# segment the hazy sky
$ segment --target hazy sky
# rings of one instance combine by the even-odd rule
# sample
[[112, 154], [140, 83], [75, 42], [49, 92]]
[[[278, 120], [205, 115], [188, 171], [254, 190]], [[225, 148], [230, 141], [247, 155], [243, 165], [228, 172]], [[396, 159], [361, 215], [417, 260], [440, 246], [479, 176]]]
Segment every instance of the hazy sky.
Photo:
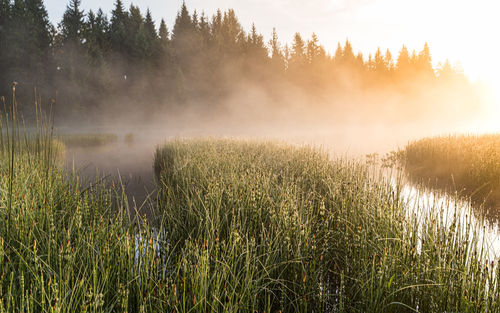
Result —
[[[474, 78], [480, 77], [498, 87], [496, 73], [500, 72], [500, 40], [497, 35], [500, 24], [499, 14], [500, 4], [493, 0], [462, 1], [458, 0], [274, 0], [185, 0], [189, 10], [203, 11], [210, 16], [214, 14], [217, 8], [234, 8], [244, 27], [248, 30], [253, 22], [261, 33], [268, 39], [273, 27], [277, 28], [282, 42], [291, 42], [294, 33], [298, 31], [307, 39], [314, 32], [318, 35], [321, 43], [333, 54], [338, 42], [350, 38], [356, 51], [361, 51], [366, 55], [375, 51], [378, 46], [385, 50], [389, 48], [396, 57], [403, 43], [411, 49], [421, 50], [425, 42], [429, 42], [434, 61], [444, 61], [447, 57], [453, 62], [461, 62], [467, 74]], [[183, 0], [123, 0], [127, 8], [132, 2], [144, 11], [149, 7], [157, 21], [164, 17], [170, 27]], [[46, 0], [46, 5], [53, 23], [59, 22], [65, 9], [67, 1], [61, 0]], [[86, 10], [102, 7], [105, 12], [110, 12], [115, 0], [82, 0], [82, 7]]]

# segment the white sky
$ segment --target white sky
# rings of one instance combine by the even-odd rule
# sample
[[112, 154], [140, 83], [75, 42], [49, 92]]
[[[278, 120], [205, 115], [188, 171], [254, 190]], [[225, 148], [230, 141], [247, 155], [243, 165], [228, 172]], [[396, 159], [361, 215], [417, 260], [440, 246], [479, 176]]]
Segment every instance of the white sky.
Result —
[[[211, 16], [219, 8], [224, 9], [233, 8], [247, 31], [254, 21], [259, 31], [268, 39], [273, 27], [277, 28], [281, 42], [291, 42], [294, 33], [298, 31], [307, 39], [314, 32], [318, 35], [321, 42], [332, 55], [339, 41], [344, 42], [346, 38], [350, 39], [356, 51], [360, 51], [367, 55], [374, 52], [379, 46], [383, 49], [389, 48], [396, 57], [403, 43], [410, 49], [421, 50], [425, 42], [429, 43], [434, 62], [443, 61], [448, 58], [453, 62], [461, 62], [466, 73], [473, 79], [481, 78], [495, 86], [500, 87], [500, 81], [496, 77], [500, 69], [500, 38], [496, 38], [500, 26], [500, 2], [489, 0], [466, 1], [462, 0], [279, 0], [185, 0], [189, 10], [203, 11]], [[156, 21], [165, 18], [170, 29], [183, 0], [135, 0], [131, 1], [145, 11], [149, 6]], [[53, 23], [59, 23], [68, 1], [58, 0], [44, 0]], [[82, 0], [82, 6], [84, 10], [101, 8], [109, 14], [114, 5], [114, 0]], [[130, 6], [131, 0], [124, 0], [126, 7]]]

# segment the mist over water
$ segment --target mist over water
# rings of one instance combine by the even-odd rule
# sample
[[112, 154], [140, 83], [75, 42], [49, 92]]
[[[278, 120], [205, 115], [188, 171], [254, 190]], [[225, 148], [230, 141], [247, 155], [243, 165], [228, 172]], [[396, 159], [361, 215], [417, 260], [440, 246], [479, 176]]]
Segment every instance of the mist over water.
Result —
[[[66, 154], [66, 168], [76, 171], [83, 177], [93, 182], [104, 177], [118, 186], [122, 184], [132, 205], [139, 207], [148, 199], [154, 199], [155, 185], [152, 166], [155, 149], [164, 142], [176, 138], [218, 137], [280, 141], [300, 145], [311, 145], [320, 147], [330, 153], [332, 157], [348, 157], [362, 160], [366, 154], [377, 153], [381, 155], [403, 147], [409, 142], [424, 137], [461, 132], [472, 132], [478, 121], [473, 119], [453, 120], [449, 116], [422, 118], [411, 121], [412, 116], [397, 122], [389, 115], [377, 114], [379, 121], [370, 118], [370, 112], [355, 108], [354, 104], [345, 105], [353, 108], [347, 113], [339, 114], [327, 108], [313, 110], [305, 104], [301, 105], [297, 104], [284, 108], [269, 109], [272, 105], [254, 97], [240, 95], [239, 99], [224, 101], [224, 106], [216, 112], [193, 108], [168, 114], [158, 111], [155, 117], [145, 117], [132, 111], [114, 115], [104, 114], [96, 120], [95, 125], [69, 126], [66, 120], [55, 128], [58, 133], [109, 133], [118, 135], [117, 142], [99, 147], [68, 147]], [[130, 142], [125, 141], [125, 135], [132, 133], [134, 139]]]

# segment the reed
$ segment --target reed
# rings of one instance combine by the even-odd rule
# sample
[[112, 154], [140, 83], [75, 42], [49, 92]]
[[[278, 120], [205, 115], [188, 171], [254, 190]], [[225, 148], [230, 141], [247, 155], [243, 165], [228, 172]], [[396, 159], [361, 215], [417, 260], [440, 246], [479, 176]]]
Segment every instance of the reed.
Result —
[[108, 133], [79, 133], [75, 134], [60, 134], [55, 137], [63, 142], [66, 146], [71, 148], [78, 147], [88, 148], [89, 147], [96, 147], [105, 146], [111, 144], [116, 143], [118, 139], [117, 135]]
[[483, 228], [458, 213], [438, 207], [424, 208], [407, 201], [398, 184], [388, 180], [384, 174], [358, 162], [340, 159], [332, 161], [328, 155], [317, 149], [265, 142], [208, 139], [171, 141], [157, 149], [154, 166], [159, 189], [154, 220], [146, 220], [131, 212], [123, 192], [107, 188], [105, 181], [85, 187], [79, 178], [60, 169], [54, 160], [55, 150], [50, 123], [40, 123], [36, 134], [22, 131], [13, 114], [5, 111], [1, 121], [0, 180], [0, 312], [365, 312], [495, 312], [500, 310], [498, 259], [489, 256]]
[[500, 205], [500, 135], [458, 135], [427, 138], [410, 143], [400, 154], [400, 158], [411, 180], [415, 182], [422, 183], [432, 188], [437, 188], [450, 193], [457, 193], [463, 197], [470, 198], [478, 207], [482, 205], [488, 216], [497, 220], [500, 216], [498, 209]]
[[155, 171], [161, 189], [159, 206], [166, 237], [175, 244], [174, 257], [183, 261], [182, 273], [188, 284], [182, 297], [185, 307], [219, 311], [263, 311], [406, 312], [475, 312], [488, 311], [499, 307], [496, 274], [498, 260], [489, 256], [482, 228], [475, 226], [470, 216], [464, 220], [459, 213], [437, 207], [423, 208], [400, 193], [402, 186], [390, 182], [382, 174], [354, 161], [330, 159], [327, 154], [312, 148], [297, 148], [274, 143], [222, 140], [181, 140], [168, 143], [156, 150]]

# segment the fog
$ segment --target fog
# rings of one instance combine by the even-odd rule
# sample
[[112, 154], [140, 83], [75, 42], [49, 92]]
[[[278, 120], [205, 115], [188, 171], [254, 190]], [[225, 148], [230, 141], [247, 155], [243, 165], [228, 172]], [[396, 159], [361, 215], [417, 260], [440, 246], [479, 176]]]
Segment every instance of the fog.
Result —
[[[403, 147], [410, 141], [425, 137], [457, 133], [474, 133], [487, 131], [487, 121], [494, 121], [495, 113], [492, 99], [485, 92], [480, 99], [472, 99], [474, 106], [454, 106], [464, 100], [454, 102], [453, 89], [444, 97], [433, 99], [435, 95], [417, 96], [412, 103], [404, 102], [404, 109], [397, 108], [403, 106], [400, 101], [408, 101], [408, 96], [390, 92], [355, 90], [349, 95], [338, 99], [333, 96], [314, 101], [308, 95], [291, 85], [281, 90], [280, 101], [275, 101], [264, 88], [248, 83], [233, 89], [232, 93], [220, 101], [216, 107], [200, 103], [193, 103], [171, 109], [143, 112], [140, 108], [152, 105], [136, 103], [132, 104], [116, 103], [107, 110], [102, 110], [92, 118], [83, 123], [77, 119], [61, 119], [56, 125], [56, 133], [110, 133], [118, 135], [118, 142], [109, 145], [93, 148], [68, 148], [66, 154], [66, 167], [76, 172], [89, 181], [95, 181], [103, 177], [117, 185], [122, 184], [126, 193], [135, 206], [140, 207], [148, 200], [153, 200], [155, 187], [152, 167], [155, 148], [171, 139], [207, 137], [283, 141], [292, 144], [317, 146], [330, 153], [332, 157], [355, 158], [363, 161], [365, 154], [377, 153], [381, 155]], [[133, 142], [126, 142], [125, 134], [133, 133]], [[114, 106], [128, 107], [128, 110], [116, 110]], [[442, 99], [449, 101], [443, 106]]]
[[[130, 194], [142, 200], [153, 187], [152, 166], [155, 147], [172, 138], [211, 137], [276, 140], [297, 144], [320, 146], [334, 156], [361, 158], [366, 154], [376, 153], [383, 154], [402, 147], [408, 142], [423, 137], [454, 133], [492, 131], [498, 111], [491, 89], [480, 82], [471, 82], [460, 68], [445, 60], [434, 60], [427, 42], [420, 51], [409, 51], [403, 44], [399, 51], [390, 51], [378, 47], [368, 56], [356, 51], [348, 39], [338, 45], [336, 51], [327, 51], [315, 34], [305, 38], [298, 32], [290, 43], [281, 43], [275, 29], [267, 43], [255, 26], [247, 30], [243, 28], [234, 10], [218, 11], [211, 17], [191, 11], [183, 4], [170, 28], [163, 20], [157, 28], [150, 11], [143, 12], [135, 5], [125, 8], [119, 0], [109, 15], [101, 10], [94, 12], [82, 12], [77, 1], [70, 4], [57, 28], [51, 26], [41, 3], [38, 11], [30, 7], [17, 14], [12, 3], [0, 14], [0, 43], [12, 43], [0, 50], [0, 95], [9, 95], [12, 82], [17, 81], [18, 111], [28, 126], [37, 121], [33, 103], [43, 106], [55, 125], [57, 133], [111, 133], [120, 136], [117, 143], [95, 148], [67, 148], [67, 168], [74, 169], [90, 180], [95, 180], [97, 170], [117, 185], [120, 174], [128, 189], [142, 191]], [[134, 143], [125, 142], [124, 135], [133, 132]]]

